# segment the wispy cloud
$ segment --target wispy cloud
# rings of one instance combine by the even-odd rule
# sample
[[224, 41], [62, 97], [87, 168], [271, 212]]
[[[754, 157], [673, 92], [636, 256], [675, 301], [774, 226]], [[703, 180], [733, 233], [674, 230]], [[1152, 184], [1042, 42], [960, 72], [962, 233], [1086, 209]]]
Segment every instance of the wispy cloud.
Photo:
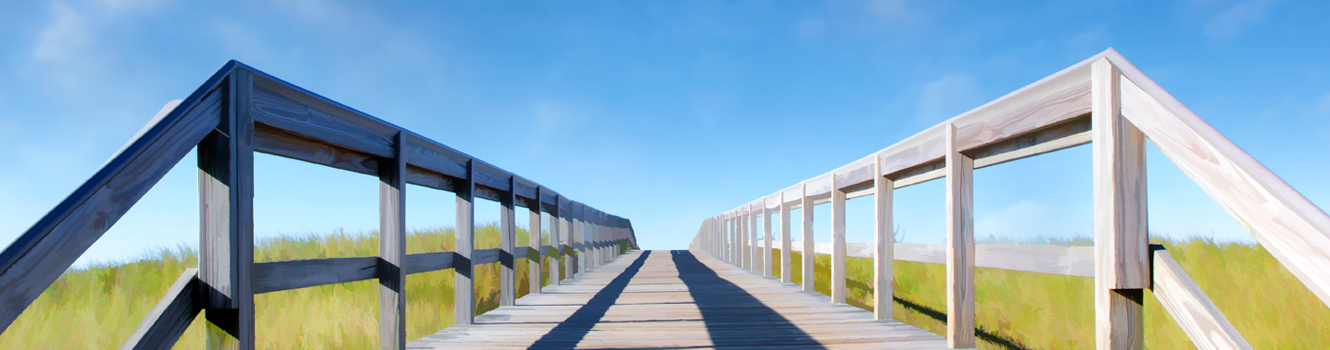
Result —
[[1212, 39], [1225, 40], [1235, 37], [1250, 28], [1264, 21], [1269, 14], [1271, 5], [1279, 0], [1251, 0], [1235, 4], [1206, 21], [1203, 25], [1203, 32]]
[[952, 73], [930, 82], [924, 87], [917, 102], [914, 122], [930, 125], [956, 115], [974, 106], [970, 105], [977, 94], [977, 84], [970, 75], [962, 73]]

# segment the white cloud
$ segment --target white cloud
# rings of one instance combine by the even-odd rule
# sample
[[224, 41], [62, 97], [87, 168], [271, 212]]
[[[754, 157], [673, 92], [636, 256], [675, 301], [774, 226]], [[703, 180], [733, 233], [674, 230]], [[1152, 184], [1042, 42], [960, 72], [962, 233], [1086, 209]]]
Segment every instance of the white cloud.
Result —
[[32, 54], [35, 59], [42, 61], [64, 62], [85, 55], [92, 40], [91, 34], [88, 29], [88, 20], [78, 13], [71, 7], [64, 3], [58, 2], [52, 4], [52, 19], [50, 25], [42, 31]]
[[1008, 236], [1049, 224], [1045, 209], [1041, 204], [1031, 201], [1021, 201], [998, 211], [979, 215], [975, 224], [976, 233], [982, 236], [992, 235], [997, 236]]
[[956, 73], [944, 76], [927, 84], [922, 91], [917, 103], [914, 121], [926, 124], [932, 124], [954, 116], [974, 106], [970, 105], [976, 96], [977, 85], [972, 77], [967, 74]]
[[1213, 39], [1228, 39], [1236, 36], [1253, 26], [1265, 20], [1268, 15], [1271, 6], [1276, 0], [1253, 0], [1238, 3], [1221, 12], [1205, 22], [1203, 26], [1204, 33]]

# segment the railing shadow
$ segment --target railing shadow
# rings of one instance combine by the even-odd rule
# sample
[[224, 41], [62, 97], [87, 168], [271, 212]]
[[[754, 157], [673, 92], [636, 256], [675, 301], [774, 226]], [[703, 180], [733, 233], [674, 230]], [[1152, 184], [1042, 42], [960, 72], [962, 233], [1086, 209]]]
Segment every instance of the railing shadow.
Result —
[[644, 251], [625, 271], [615, 278], [596, 294], [585, 304], [566, 319], [536, 341], [528, 348], [555, 349], [574, 349], [578, 344], [605, 315], [610, 306], [614, 305], [631, 280], [640, 270], [652, 251]]
[[825, 348], [809, 335], [774, 310], [765, 305], [741, 287], [723, 278], [687, 251], [677, 250], [670, 253], [679, 273], [679, 277], [688, 288], [701, 313], [714, 347], [736, 347], [759, 348], [775, 346], [784, 347], [798, 346], [802, 348], [817, 349]]
[[[1028, 348], [1014, 339], [996, 334], [982, 328], [976, 327], [976, 336], [981, 339], [991, 343], [1004, 349], [1015, 350], [1025, 350]], [[945, 323], [947, 318], [945, 311], [936, 310], [898, 297], [893, 297], [893, 300], [901, 305], [908, 310], [916, 312]]]

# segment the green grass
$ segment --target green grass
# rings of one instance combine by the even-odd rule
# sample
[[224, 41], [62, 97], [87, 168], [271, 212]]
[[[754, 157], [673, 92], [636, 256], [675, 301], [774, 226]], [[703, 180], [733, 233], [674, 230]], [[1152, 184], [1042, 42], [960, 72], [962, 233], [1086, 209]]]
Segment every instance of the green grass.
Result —
[[[1260, 246], [1215, 242], [1204, 238], [1178, 242], [1160, 241], [1190, 276], [1253, 347], [1259, 349], [1330, 349], [1330, 334], [1323, 330], [1330, 321], [1330, 309]], [[1088, 349], [1094, 347], [1093, 279], [1089, 278], [985, 268], [976, 268], [976, 320], [979, 349]], [[894, 318], [945, 337], [945, 265], [902, 261], [894, 263]], [[1196, 348], [1147, 289], [1144, 320], [1146, 349], [1188, 349]], [[872, 308], [872, 259], [849, 257], [847, 261], [847, 303], [868, 310]], [[830, 256], [818, 255], [815, 259], [814, 290], [829, 295]], [[800, 253], [792, 252], [791, 278], [796, 283], [801, 283]], [[780, 251], [772, 249], [774, 260], [778, 264]], [[1064, 245], [1085, 243], [1081, 241], [1061, 241]], [[780, 269], [776, 264], [772, 271], [779, 277]]]
[[[96, 349], [119, 348], [184, 269], [198, 266], [195, 251], [178, 248], [157, 251], [136, 262], [100, 265], [68, 271], [40, 296], [0, 337], [0, 349], [41, 348], [64, 349]], [[265, 349], [357, 349], [378, 347], [378, 288], [376, 279], [363, 281], [260, 294], [255, 296], [257, 347]], [[377, 233], [357, 234], [335, 232], [329, 235], [290, 236], [256, 242], [255, 262], [263, 262], [378, 255]], [[417, 339], [453, 324], [453, 271], [446, 270], [408, 275], [406, 283], [408, 339]], [[498, 308], [499, 264], [492, 263], [475, 267], [477, 314]], [[407, 243], [408, 254], [453, 250], [454, 234], [451, 229], [436, 229], [409, 233]], [[200, 316], [188, 329], [176, 347], [183, 349], [204, 348], [205, 325]], [[476, 249], [498, 248], [498, 229], [494, 224], [476, 227]], [[518, 277], [516, 291], [519, 298], [528, 292], [527, 259], [519, 259], [514, 266]], [[549, 259], [542, 258], [542, 285], [548, 285]], [[518, 228], [516, 240], [520, 245], [527, 241], [527, 231]], [[620, 242], [621, 249], [626, 249], [628, 242]], [[542, 242], [548, 245], [548, 235], [544, 235]]]

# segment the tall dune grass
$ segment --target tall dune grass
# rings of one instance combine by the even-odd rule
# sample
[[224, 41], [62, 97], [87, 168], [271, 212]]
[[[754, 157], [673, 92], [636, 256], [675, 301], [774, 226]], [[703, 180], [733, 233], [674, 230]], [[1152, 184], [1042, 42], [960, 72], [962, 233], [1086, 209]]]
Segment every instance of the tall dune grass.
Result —
[[[1330, 349], [1330, 334], [1325, 327], [1330, 324], [1330, 309], [1259, 245], [1221, 242], [1200, 238], [1181, 241], [1154, 241], [1163, 245], [1249, 343], [1256, 349]], [[975, 268], [977, 343], [980, 349], [1094, 349], [1093, 278], [984, 268]], [[896, 260], [894, 264], [894, 318], [940, 335], [946, 335], [945, 265]], [[1148, 290], [1145, 294], [1145, 344], [1147, 349], [1195, 349], [1193, 344]], [[847, 261], [847, 304], [872, 310], [872, 259], [849, 257]], [[814, 257], [814, 290], [829, 295], [830, 256], [820, 254]], [[800, 253], [792, 252], [791, 278], [796, 283], [801, 283]], [[1086, 239], [1053, 243], [1084, 245]], [[780, 260], [780, 250], [772, 249], [773, 260]], [[779, 277], [780, 269], [776, 264], [772, 271]]]
[[[136, 262], [97, 265], [68, 271], [40, 296], [0, 337], [0, 349], [101, 349], [118, 348], [185, 269], [197, 266], [197, 252], [183, 248], [157, 250]], [[268, 349], [360, 349], [378, 347], [378, 288], [376, 279], [255, 295], [257, 348]], [[378, 252], [378, 233], [350, 234], [340, 231], [325, 235], [287, 236], [255, 242], [255, 262], [266, 262], [339, 257], [376, 256]], [[408, 339], [415, 339], [438, 331], [453, 324], [453, 270], [444, 270], [407, 275], [406, 286]], [[499, 264], [491, 263], [475, 267], [477, 314], [497, 308], [499, 303]], [[453, 250], [454, 231], [450, 228], [410, 232], [407, 241], [407, 254]], [[199, 315], [175, 347], [181, 349], [200, 349], [204, 347], [205, 323]], [[476, 227], [475, 245], [480, 249], [499, 246], [498, 227], [491, 223]], [[518, 259], [514, 267], [517, 275], [516, 292], [520, 298], [528, 292], [528, 259]], [[542, 258], [542, 286], [548, 285], [550, 263], [547, 256]], [[518, 228], [515, 241], [520, 245], [527, 241], [528, 232]], [[548, 244], [548, 235], [543, 235], [543, 244]]]

